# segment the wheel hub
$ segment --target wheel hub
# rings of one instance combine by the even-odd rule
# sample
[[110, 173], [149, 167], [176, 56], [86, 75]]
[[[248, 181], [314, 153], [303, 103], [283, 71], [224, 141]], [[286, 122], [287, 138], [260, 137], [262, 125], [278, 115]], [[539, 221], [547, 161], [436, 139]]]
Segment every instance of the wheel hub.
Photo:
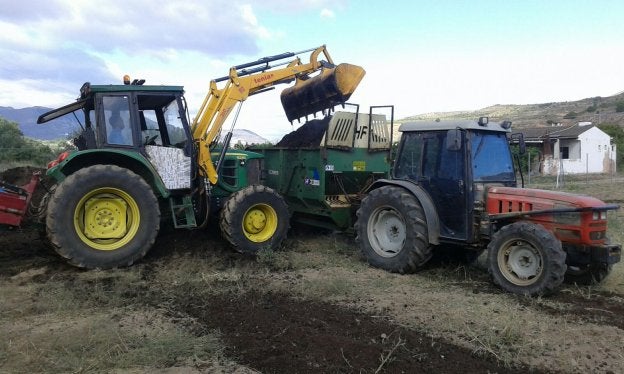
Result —
[[92, 239], [117, 239], [122, 237], [127, 233], [126, 216], [127, 204], [123, 199], [114, 197], [94, 197], [85, 202], [84, 218], [84, 233], [87, 238]]
[[542, 267], [541, 258], [538, 252], [531, 247], [521, 242], [518, 242], [506, 249], [505, 253], [507, 270], [521, 280], [528, 280], [537, 277], [541, 272]]
[[261, 210], [255, 209], [247, 214], [245, 218], [245, 230], [250, 233], [255, 234], [263, 230], [266, 225], [267, 219], [265, 214]]
[[372, 229], [372, 235], [368, 235], [374, 239], [373, 248], [378, 254], [384, 257], [392, 257], [397, 255], [403, 248], [406, 238], [406, 228], [405, 224], [398, 213], [392, 209], [384, 209], [371, 216], [373, 222], [370, 226]]
[[261, 243], [270, 239], [276, 231], [278, 227], [278, 219], [276, 211], [269, 205], [265, 204], [256, 204], [246, 211], [243, 217], [242, 224], [243, 232], [246, 238], [252, 242]]

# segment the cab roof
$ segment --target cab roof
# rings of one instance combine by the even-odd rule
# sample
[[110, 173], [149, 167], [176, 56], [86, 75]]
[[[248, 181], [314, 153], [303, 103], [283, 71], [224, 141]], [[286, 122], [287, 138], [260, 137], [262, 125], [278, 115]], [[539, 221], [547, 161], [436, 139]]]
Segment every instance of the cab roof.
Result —
[[[150, 85], [89, 85], [84, 95], [88, 95], [90, 93], [98, 93], [131, 92], [183, 92], [183, 86]], [[82, 89], [81, 90], [81, 96], [83, 96]]]
[[491, 131], [509, 133], [511, 132], [511, 121], [495, 122], [489, 122], [488, 117], [483, 117], [478, 120], [428, 120], [407, 122], [402, 124], [399, 128], [400, 132], [432, 131], [441, 130], [461, 129], [466, 130], [472, 130]]
[[88, 105], [93, 94], [100, 93], [125, 93], [136, 92], [159, 93], [183, 93], [184, 91], [183, 86], [148, 85], [92, 85], [87, 82], [80, 88], [80, 96], [76, 102], [68, 104], [59, 108], [54, 109], [39, 116], [37, 123], [41, 124], [83, 108]]

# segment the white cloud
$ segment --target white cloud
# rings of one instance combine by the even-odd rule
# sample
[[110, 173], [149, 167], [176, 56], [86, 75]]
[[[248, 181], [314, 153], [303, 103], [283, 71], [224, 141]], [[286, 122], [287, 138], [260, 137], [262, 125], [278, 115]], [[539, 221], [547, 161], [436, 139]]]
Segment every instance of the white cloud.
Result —
[[335, 18], [335, 14], [332, 10], [325, 8], [323, 8], [320, 13], [320, 17], [324, 19], [331, 19]]
[[[32, 105], [57, 106], [65, 103], [56, 101], [66, 95], [61, 91], [71, 86], [72, 96], [84, 81], [102, 84], [116, 82], [120, 79], [118, 73], [133, 70], [151, 81], [182, 78], [180, 66], [190, 66], [186, 59], [194, 59], [193, 70], [202, 73], [201, 80], [207, 82], [216, 73], [206, 71], [205, 65], [245, 56], [256, 58], [259, 52], [258, 40], [271, 38], [271, 33], [257, 18], [251, 5], [239, 4], [239, 0], [183, 1], [155, 0], [110, 0], [105, 3], [69, 0], [0, 1], [0, 59], [0, 81], [29, 82], [20, 88], [27, 93], [20, 95], [3, 95], [0, 105], [24, 105], [21, 98], [33, 97]], [[177, 80], [171, 84], [184, 84], [189, 81]], [[215, 75], [224, 75], [228, 71], [224, 68]], [[148, 78], [146, 71], [155, 75]], [[38, 94], [47, 91], [47, 96]]]
[[247, 30], [251, 31], [254, 34], [263, 39], [267, 39], [271, 37], [270, 31], [266, 28], [260, 25], [256, 17], [250, 4], [245, 4], [240, 6], [242, 17], [247, 23]]

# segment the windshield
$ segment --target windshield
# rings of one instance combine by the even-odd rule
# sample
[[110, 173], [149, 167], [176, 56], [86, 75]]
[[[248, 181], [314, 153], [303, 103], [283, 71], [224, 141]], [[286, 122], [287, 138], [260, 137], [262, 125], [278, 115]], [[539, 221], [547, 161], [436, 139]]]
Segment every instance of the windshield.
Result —
[[471, 141], [472, 145], [471, 154], [473, 174], [474, 181], [513, 181], [515, 178], [511, 155], [505, 133], [479, 132], [471, 132]]

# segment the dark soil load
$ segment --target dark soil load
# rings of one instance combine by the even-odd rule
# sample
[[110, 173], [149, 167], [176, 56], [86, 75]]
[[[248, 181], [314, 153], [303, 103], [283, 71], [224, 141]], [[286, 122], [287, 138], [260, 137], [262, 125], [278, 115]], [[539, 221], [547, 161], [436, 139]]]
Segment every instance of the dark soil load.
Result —
[[320, 147], [323, 136], [327, 130], [329, 122], [332, 116], [328, 116], [322, 119], [316, 119], [308, 121], [296, 130], [284, 136], [276, 145], [276, 147], [295, 148], [315, 148]]
[[33, 173], [38, 171], [43, 172], [40, 168], [26, 166], [24, 167], [18, 167], [6, 170], [0, 173], [0, 181], [1, 181], [18, 186], [21, 186], [28, 183], [31, 179]]

